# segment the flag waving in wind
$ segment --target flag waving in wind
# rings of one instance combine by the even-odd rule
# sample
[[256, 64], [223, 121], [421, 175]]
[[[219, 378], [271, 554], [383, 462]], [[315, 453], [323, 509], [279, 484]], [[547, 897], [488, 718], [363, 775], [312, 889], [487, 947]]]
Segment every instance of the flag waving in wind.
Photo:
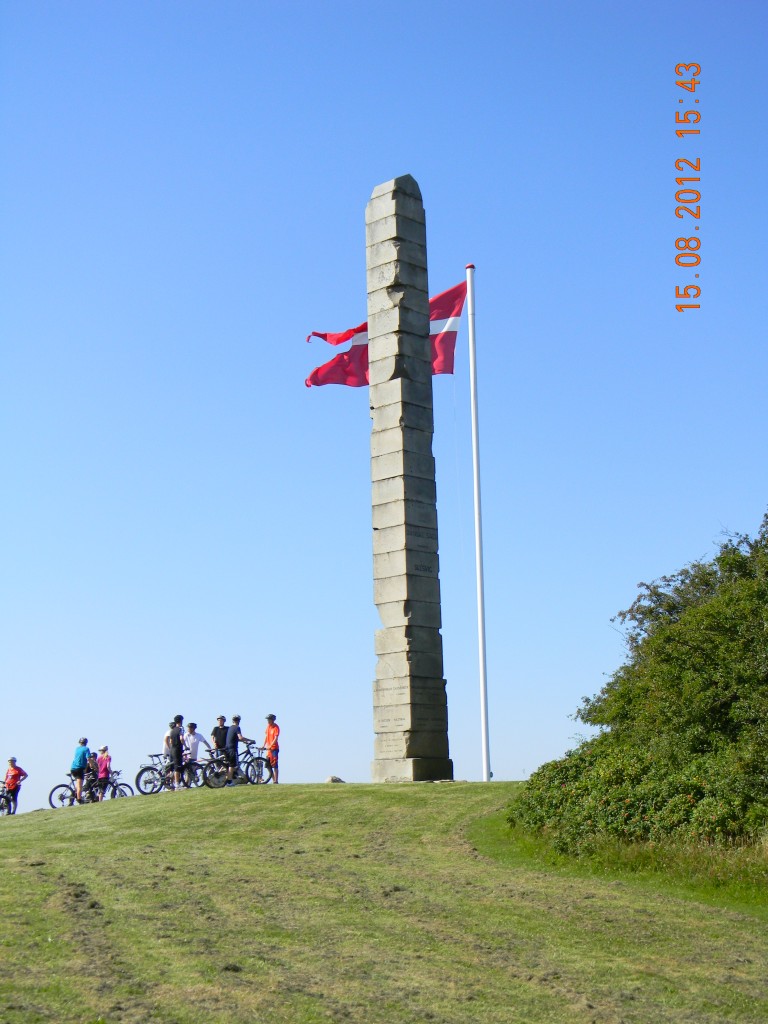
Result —
[[[351, 341], [350, 348], [314, 370], [305, 382], [307, 387], [331, 384], [340, 384], [353, 387], [360, 387], [369, 384], [368, 363], [368, 344], [367, 321], [356, 327], [340, 333], [326, 333], [312, 332], [307, 339], [318, 337], [335, 346]], [[458, 327], [467, 292], [466, 280], [432, 298], [429, 303], [430, 335], [433, 374], [452, 374], [454, 370], [454, 354]]]

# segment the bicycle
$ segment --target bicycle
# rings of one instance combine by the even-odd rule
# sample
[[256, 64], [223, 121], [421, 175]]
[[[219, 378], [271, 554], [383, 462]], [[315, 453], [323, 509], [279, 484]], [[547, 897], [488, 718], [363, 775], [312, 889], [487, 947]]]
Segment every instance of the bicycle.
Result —
[[[68, 775], [70, 782], [54, 786], [49, 795], [49, 804], [54, 810], [66, 806], [72, 806], [78, 803], [73, 777], [70, 771]], [[95, 785], [95, 776], [86, 775], [83, 779], [81, 803], [98, 802], [98, 791]]]
[[[266, 784], [272, 779], [272, 766], [264, 756], [265, 748], [247, 744], [245, 750], [239, 755], [238, 764], [232, 779], [236, 784]], [[229, 780], [229, 763], [224, 750], [211, 751], [211, 760], [204, 766], [203, 781], [209, 788], [223, 788]]]
[[4, 784], [0, 784], [0, 815], [11, 814], [12, 802], [11, 798]]
[[[68, 773], [70, 782], [54, 786], [49, 795], [49, 805], [54, 809], [76, 805], [78, 802], [72, 773]], [[119, 781], [121, 772], [117, 770], [112, 770], [105, 791], [105, 797], [110, 799], [133, 796], [135, 791], [128, 784]], [[100, 803], [100, 792], [98, 786], [98, 780], [95, 775], [87, 774], [83, 780], [81, 803]]]
[[267, 756], [265, 747], [255, 747], [256, 754], [252, 752], [252, 744], [248, 744], [244, 753], [240, 758], [239, 764], [251, 784], [267, 784], [273, 779], [273, 770], [272, 765]]
[[141, 795], [151, 795], [159, 792], [165, 788], [173, 788], [173, 772], [169, 760], [161, 754], [149, 754], [150, 764], [141, 765], [135, 779], [135, 785]]
[[109, 798], [122, 797], [131, 797], [135, 795], [133, 788], [128, 783], [120, 781], [121, 770], [111, 770], [107, 789], [109, 793]]
[[197, 788], [203, 785], [204, 781], [204, 770], [207, 762], [202, 762], [194, 759], [190, 759], [183, 763], [181, 778], [182, 785], [187, 788]]
[[[175, 789], [175, 776], [172, 764], [163, 754], [149, 754], [150, 763], [141, 766], [135, 780], [136, 787], [141, 795], [152, 795], [158, 793], [164, 789], [171, 790]], [[203, 776], [204, 766], [201, 762], [189, 760], [182, 766], [181, 775], [181, 785], [186, 788], [195, 788], [203, 785]]]
[[209, 758], [203, 766], [202, 773], [203, 782], [207, 787], [216, 789], [224, 787], [228, 780], [229, 762], [224, 749], [214, 749], [209, 752]]

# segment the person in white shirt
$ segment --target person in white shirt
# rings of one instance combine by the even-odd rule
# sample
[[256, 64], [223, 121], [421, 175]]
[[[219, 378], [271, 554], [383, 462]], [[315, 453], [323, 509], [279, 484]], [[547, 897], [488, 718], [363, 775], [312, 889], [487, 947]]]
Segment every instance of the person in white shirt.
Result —
[[170, 730], [174, 727], [175, 723], [171, 721], [167, 730], [163, 737], [163, 743], [162, 754], [165, 759], [170, 759]]
[[206, 738], [196, 732], [197, 726], [195, 722], [190, 722], [187, 727], [187, 732], [184, 738], [184, 743], [189, 755], [189, 760], [198, 761], [198, 753], [200, 744], [203, 743], [211, 751], [211, 745]]

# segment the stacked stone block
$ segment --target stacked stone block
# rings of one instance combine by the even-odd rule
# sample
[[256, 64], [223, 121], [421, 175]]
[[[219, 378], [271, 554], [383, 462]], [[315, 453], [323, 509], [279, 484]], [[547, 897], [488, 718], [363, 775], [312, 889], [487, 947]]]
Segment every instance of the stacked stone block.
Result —
[[374, 685], [374, 742], [373, 781], [452, 779], [453, 772], [448, 747], [446, 691], [443, 670], [434, 457], [432, 453], [433, 415], [425, 218], [419, 186], [411, 176], [403, 176], [379, 186], [373, 191], [366, 213], [370, 403], [372, 420], [371, 453], [373, 528], [374, 596], [383, 628], [376, 633], [377, 670]]

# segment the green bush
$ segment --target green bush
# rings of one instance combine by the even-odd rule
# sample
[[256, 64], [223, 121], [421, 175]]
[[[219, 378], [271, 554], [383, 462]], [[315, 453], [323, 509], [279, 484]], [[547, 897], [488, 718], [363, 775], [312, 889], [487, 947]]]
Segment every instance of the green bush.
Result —
[[617, 617], [627, 628], [628, 658], [597, 696], [585, 700], [576, 717], [603, 731], [563, 757], [538, 768], [509, 812], [510, 823], [533, 829], [549, 837], [559, 851], [586, 852], [603, 838], [658, 842], [667, 839], [722, 845], [759, 839], [768, 825], [768, 515], [755, 541], [744, 535], [726, 540], [711, 563], [694, 563], [674, 575], [640, 587], [638, 599]]

